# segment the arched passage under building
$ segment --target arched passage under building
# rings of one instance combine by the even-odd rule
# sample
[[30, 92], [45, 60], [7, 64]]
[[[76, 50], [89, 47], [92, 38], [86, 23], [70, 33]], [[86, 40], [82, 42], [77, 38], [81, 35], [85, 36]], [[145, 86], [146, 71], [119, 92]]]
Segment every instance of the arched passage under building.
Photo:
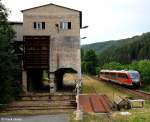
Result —
[[64, 84], [64, 76], [66, 73], [70, 73], [77, 74], [77, 71], [71, 68], [61, 68], [55, 71], [55, 81], [57, 90], [66, 90], [64, 91], [68, 90], [72, 90], [76, 87], [75, 86], [74, 84], [70, 85], [68, 85]]

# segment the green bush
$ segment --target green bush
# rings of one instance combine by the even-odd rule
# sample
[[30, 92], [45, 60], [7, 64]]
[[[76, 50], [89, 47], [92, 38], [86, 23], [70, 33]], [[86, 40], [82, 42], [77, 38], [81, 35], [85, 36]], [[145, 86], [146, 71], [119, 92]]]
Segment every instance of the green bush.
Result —
[[[96, 75], [96, 70], [97, 64], [98, 62], [96, 61], [98, 61], [97, 56], [94, 50], [91, 49], [85, 52], [83, 50], [81, 50], [81, 55], [82, 59], [81, 57], [82, 60], [81, 65], [82, 69], [82, 73], [91, 74], [92, 75]], [[84, 54], [82, 53], [84, 52]]]

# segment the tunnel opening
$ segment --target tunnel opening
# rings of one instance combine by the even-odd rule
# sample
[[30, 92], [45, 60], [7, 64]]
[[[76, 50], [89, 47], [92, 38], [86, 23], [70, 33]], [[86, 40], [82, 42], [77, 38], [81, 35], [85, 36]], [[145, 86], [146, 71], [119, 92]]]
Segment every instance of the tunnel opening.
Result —
[[[73, 91], [75, 88], [75, 81], [77, 78], [77, 71], [71, 68], [61, 68], [56, 71], [55, 72], [55, 79], [56, 87], [58, 91], [63, 91], [61, 90], [66, 91]], [[68, 83], [67, 83], [66, 84], [66, 80], [69, 80], [72, 82], [71, 84], [69, 81], [67, 81]], [[75, 75], [74, 76], [76, 75], [76, 77], [71, 77], [71, 75]]]
[[40, 69], [31, 69], [27, 71], [27, 77], [28, 75], [27, 80], [27, 90], [31, 92], [48, 92], [49, 91], [49, 87], [48, 80], [46, 82], [43, 78], [43, 72], [46, 70]]

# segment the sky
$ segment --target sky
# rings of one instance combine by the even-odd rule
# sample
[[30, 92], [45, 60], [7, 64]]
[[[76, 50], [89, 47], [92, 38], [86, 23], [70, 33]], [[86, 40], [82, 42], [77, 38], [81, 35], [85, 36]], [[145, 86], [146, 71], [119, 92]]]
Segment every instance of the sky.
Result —
[[11, 12], [8, 19], [11, 21], [23, 21], [23, 17], [21, 11], [20, 13], [21, 10], [30, 8], [46, 4], [52, 3], [63, 6], [75, 9], [82, 11], [83, 20], [82, 21], [84, 26], [88, 25], [89, 27], [86, 29], [81, 29], [81, 33], [80, 37], [88, 37], [85, 39], [81, 39], [81, 44], [86, 44], [105, 41], [122, 39], [132, 37], [136, 35], [141, 35], [142, 33], [149, 32], [150, 30], [150, 0], [2, 0], [2, 2]]

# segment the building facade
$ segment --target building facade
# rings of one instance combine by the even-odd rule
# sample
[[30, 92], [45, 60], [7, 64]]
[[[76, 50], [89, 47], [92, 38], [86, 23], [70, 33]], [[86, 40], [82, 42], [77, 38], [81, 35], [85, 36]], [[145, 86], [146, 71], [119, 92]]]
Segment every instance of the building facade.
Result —
[[80, 11], [61, 6], [53, 4], [48, 4], [46, 5], [40, 6], [24, 10], [22, 10], [23, 16], [23, 27], [22, 31], [24, 46], [23, 72], [22, 73], [23, 87], [26, 92], [28, 90], [30, 86], [30, 82], [33, 82], [33, 80], [37, 82], [42, 76], [41, 77], [43, 69], [44, 70], [48, 70], [49, 74], [50, 84], [53, 84], [49, 87], [54, 91], [60, 88], [61, 88], [62, 84], [63, 75], [68, 72], [73, 72], [77, 73], [79, 78], [81, 78], [81, 73], [80, 50], [80, 29], [82, 26], [82, 12]]

